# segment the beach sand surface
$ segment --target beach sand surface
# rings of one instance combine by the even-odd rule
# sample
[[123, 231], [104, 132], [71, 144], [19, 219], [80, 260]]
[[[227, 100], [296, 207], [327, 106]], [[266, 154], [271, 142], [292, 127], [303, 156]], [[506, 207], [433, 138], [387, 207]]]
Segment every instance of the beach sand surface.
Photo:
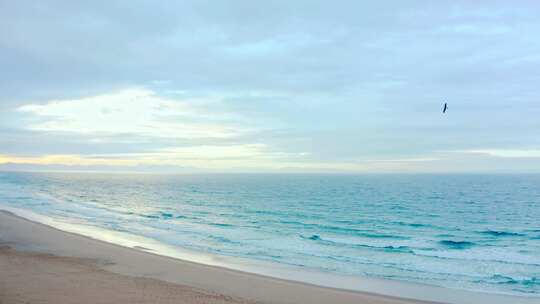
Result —
[[182, 303], [343, 303], [389, 304], [429, 303], [374, 294], [335, 289], [278, 279], [175, 259], [100, 241], [83, 236], [66, 232], [16, 216], [8, 212], [0, 211], [0, 304], [19, 303]]

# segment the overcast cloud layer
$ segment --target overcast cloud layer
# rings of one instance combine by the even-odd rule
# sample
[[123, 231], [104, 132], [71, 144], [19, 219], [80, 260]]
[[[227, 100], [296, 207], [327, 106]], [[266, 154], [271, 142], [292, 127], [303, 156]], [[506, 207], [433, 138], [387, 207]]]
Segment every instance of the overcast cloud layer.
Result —
[[[379, 1], [374, 5], [355, 1], [186, 1], [178, 2], [151, 1], [0, 1], [0, 170], [86, 170], [190, 172], [194, 171], [345, 172], [540, 172], [540, 4], [535, 1]], [[441, 114], [443, 102], [448, 102], [449, 112]]]

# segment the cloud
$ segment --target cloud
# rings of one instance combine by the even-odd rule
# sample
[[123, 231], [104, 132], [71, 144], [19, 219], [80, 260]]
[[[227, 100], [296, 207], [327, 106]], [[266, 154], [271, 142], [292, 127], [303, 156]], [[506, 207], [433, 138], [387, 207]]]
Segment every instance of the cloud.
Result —
[[[272, 152], [266, 144], [241, 144], [239, 145], [229, 145], [217, 146], [205, 145], [189, 147], [183, 147], [167, 148], [159, 150], [156, 154], [162, 156], [167, 155], [176, 159], [222, 160], [233, 159], [245, 160], [258, 159], [272, 159], [294, 157], [292, 153]], [[304, 156], [304, 153], [299, 153], [295, 156]]]
[[[0, 65], [5, 73], [0, 73], [0, 152], [8, 162], [85, 164], [89, 166], [180, 166], [222, 169], [300, 170], [373, 171], [486, 170], [490, 165], [503, 171], [517, 164], [528, 171], [523, 163], [536, 153], [527, 149], [540, 146], [538, 70], [540, 42], [532, 33], [540, 31], [535, 4], [514, 5], [500, 2], [466, 1], [438, 2], [428, 5], [423, 1], [366, 3], [362, 2], [287, 1], [218, 3], [206, 1], [185, 1], [165, 4], [148, 1], [39, 2], [20, 0], [0, 3]], [[449, 102], [449, 113], [441, 115], [442, 102]], [[439, 151], [470, 151], [466, 153], [443, 153]]]
[[162, 138], [190, 139], [203, 138], [225, 138], [239, 136], [247, 130], [233, 124], [217, 123], [211, 121], [222, 118], [218, 114], [204, 112], [191, 105], [190, 101], [175, 101], [157, 96], [154, 92], [146, 89], [127, 89], [118, 92], [72, 100], [49, 101], [45, 104], [32, 104], [19, 107], [18, 111], [33, 115], [27, 129], [35, 131], [76, 133], [80, 134], [108, 136], [126, 134]]
[[454, 152], [460, 153], [464, 153], [481, 154], [488, 155], [493, 157], [506, 158], [540, 158], [540, 149], [475, 149], [471, 150], [467, 150], [456, 151]]

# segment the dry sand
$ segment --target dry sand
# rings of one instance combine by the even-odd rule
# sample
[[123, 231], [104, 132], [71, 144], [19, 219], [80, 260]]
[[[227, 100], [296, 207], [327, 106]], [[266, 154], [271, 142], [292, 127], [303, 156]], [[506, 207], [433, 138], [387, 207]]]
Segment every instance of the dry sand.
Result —
[[0, 248], [0, 303], [217, 303], [223, 304], [230, 303], [253, 303], [248, 301], [202, 290], [191, 287], [179, 285], [153, 279], [125, 276], [100, 269], [94, 261], [80, 258], [60, 257], [48, 254], [19, 252], [4, 246]]

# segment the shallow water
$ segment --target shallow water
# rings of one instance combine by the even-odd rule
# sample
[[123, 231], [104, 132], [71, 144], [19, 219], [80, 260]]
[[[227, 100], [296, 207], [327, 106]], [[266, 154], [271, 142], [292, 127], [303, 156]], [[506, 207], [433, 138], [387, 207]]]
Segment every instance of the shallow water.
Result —
[[169, 245], [217, 254], [269, 261], [323, 271], [429, 284], [453, 288], [540, 297], [540, 175], [247, 175], [142, 175], [51, 173], [0, 173], [0, 205], [30, 210], [63, 222], [88, 225], [152, 238]]

